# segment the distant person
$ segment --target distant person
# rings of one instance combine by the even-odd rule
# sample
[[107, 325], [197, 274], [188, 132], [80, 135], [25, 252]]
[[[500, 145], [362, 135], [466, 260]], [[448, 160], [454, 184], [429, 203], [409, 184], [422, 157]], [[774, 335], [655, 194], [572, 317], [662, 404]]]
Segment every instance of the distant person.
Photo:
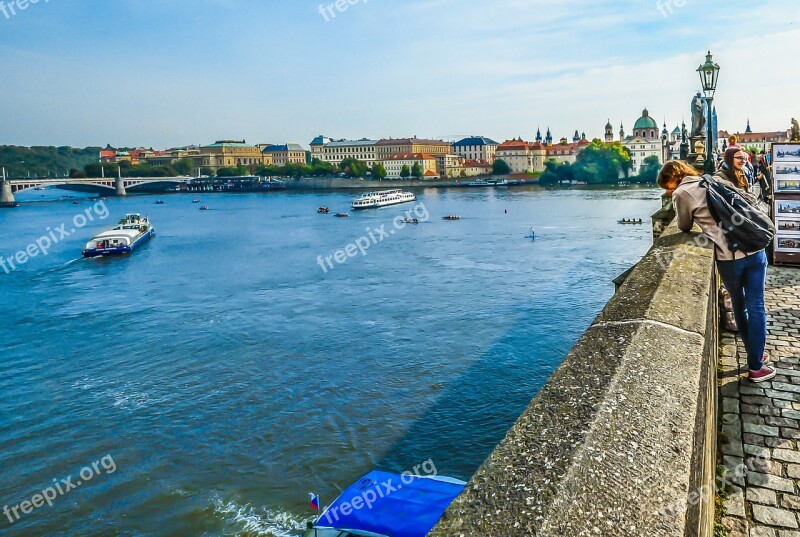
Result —
[[[724, 284], [730, 294], [737, 326], [747, 352], [749, 378], [754, 382], [762, 382], [773, 378], [777, 371], [766, 363], [768, 359], [765, 353], [767, 316], [764, 301], [767, 261], [765, 250], [751, 252], [731, 251], [724, 234], [710, 213], [707, 202], [706, 189], [700, 186], [701, 177], [695, 169], [681, 161], [669, 161], [660, 171], [657, 183], [672, 195], [677, 217], [677, 225], [684, 232], [690, 231], [696, 222], [705, 234], [714, 244], [718, 269]], [[744, 171], [744, 165], [748, 157], [740, 147], [728, 148], [724, 155], [726, 169], [717, 173], [715, 177], [740, 190], [750, 190]]]
[[738, 137], [735, 135], [730, 135], [728, 139], [728, 148], [739, 148], [738, 141]]
[[761, 154], [757, 155], [754, 163], [755, 183], [758, 187], [760, 191], [758, 193], [761, 199], [767, 202], [771, 202], [772, 198], [772, 176], [768, 162], [765, 154], [762, 152]]

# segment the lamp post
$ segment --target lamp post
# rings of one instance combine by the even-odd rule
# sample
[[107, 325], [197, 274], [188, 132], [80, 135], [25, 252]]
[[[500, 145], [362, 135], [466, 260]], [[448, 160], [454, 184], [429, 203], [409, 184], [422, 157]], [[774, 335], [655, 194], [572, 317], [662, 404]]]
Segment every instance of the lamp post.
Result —
[[717, 84], [720, 66], [713, 62], [712, 55], [709, 50], [705, 63], [699, 66], [697, 70], [700, 76], [708, 112], [706, 149], [705, 170], [706, 173], [713, 174], [715, 169], [715, 163], [713, 159], [713, 142], [714, 138], [713, 133], [712, 111], [713, 99]]

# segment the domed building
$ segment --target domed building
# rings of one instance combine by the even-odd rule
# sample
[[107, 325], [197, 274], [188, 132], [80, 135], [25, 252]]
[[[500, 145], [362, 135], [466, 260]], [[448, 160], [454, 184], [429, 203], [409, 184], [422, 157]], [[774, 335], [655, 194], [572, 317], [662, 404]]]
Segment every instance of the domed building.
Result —
[[[649, 112], [645, 107], [640, 118], [635, 122], [632, 135], [625, 137], [624, 128], [620, 127], [620, 141], [630, 152], [632, 160], [631, 175], [637, 175], [641, 165], [647, 156], [655, 155], [662, 165], [670, 156], [669, 148], [672, 143], [668, 135], [664, 135], [656, 120], [650, 116]], [[605, 139], [607, 143], [614, 142], [610, 120], [605, 127]]]

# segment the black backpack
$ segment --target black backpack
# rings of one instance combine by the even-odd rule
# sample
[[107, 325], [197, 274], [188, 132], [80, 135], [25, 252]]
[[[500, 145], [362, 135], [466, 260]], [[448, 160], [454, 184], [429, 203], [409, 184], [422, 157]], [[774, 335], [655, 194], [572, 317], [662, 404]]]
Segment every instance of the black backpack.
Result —
[[710, 175], [705, 175], [699, 185], [707, 189], [707, 203], [710, 213], [724, 234], [731, 250], [749, 253], [756, 252], [765, 248], [772, 242], [775, 234], [775, 226], [769, 215], [767, 206], [751, 194], [738, 190], [728, 183]]

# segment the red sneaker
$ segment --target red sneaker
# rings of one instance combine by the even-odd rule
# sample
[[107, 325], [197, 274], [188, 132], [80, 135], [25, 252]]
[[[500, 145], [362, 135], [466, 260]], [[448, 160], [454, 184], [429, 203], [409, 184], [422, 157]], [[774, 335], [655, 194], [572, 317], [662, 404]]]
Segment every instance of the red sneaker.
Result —
[[769, 355], [765, 352], [762, 357], [762, 362], [763, 366], [766, 366], [771, 364], [771, 361]]
[[762, 366], [761, 370], [755, 371], [751, 370], [749, 373], [749, 379], [753, 382], [757, 383], [769, 380], [776, 376], [776, 371], [773, 367], [764, 365], [766, 366]]

